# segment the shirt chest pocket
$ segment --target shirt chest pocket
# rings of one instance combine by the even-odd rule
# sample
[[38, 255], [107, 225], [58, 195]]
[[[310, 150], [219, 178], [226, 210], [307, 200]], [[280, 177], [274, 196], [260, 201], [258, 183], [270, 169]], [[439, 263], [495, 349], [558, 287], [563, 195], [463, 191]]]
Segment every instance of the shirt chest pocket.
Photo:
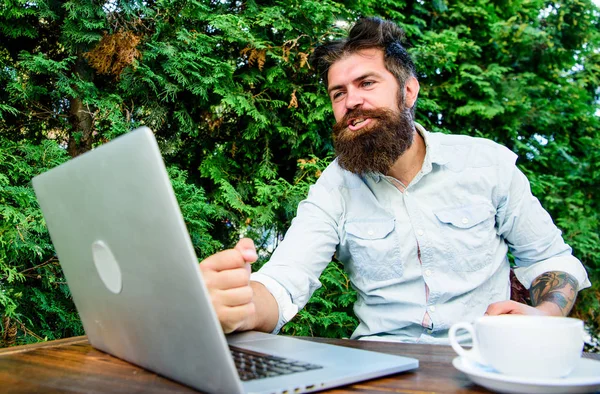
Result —
[[472, 271], [477, 270], [491, 263], [491, 253], [495, 238], [497, 237], [495, 229], [495, 211], [491, 205], [486, 203], [443, 209], [434, 212], [441, 228], [440, 235], [444, 244], [446, 244], [451, 253], [448, 257], [453, 268], [458, 271]]
[[399, 243], [394, 231], [396, 221], [392, 218], [368, 218], [351, 220], [345, 223], [346, 240], [350, 257], [351, 274], [357, 275], [363, 280], [373, 280], [380, 281], [394, 279], [402, 276], [403, 268], [400, 259], [400, 250]]

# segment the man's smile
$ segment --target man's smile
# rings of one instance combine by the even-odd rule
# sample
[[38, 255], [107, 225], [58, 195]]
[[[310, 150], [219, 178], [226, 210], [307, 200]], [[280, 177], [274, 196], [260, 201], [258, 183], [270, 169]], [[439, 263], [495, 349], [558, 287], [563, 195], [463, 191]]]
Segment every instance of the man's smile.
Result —
[[352, 131], [356, 131], [361, 129], [365, 127], [371, 123], [372, 119], [363, 117], [357, 117], [359, 118], [354, 118], [349, 120], [348, 123], [348, 128]]

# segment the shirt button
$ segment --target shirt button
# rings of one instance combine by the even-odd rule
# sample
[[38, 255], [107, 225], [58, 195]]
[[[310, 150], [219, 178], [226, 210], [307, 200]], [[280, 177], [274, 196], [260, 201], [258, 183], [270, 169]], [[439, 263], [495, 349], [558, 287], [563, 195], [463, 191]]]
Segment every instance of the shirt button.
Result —
[[407, 192], [406, 190], [404, 193], [405, 196], [408, 196], [409, 194], [408, 190]]
[[429, 309], [431, 312], [435, 312], [436, 308], [436, 307], [432, 305], [432, 306], [429, 307]]
[[425, 275], [428, 276], [428, 277], [432, 275], [432, 271], [428, 269], [425, 271]]
[[418, 231], [417, 229], [417, 233], [419, 236], [423, 236], [424, 235], [424, 231], [420, 229]]
[[467, 224], [469, 221], [469, 219], [465, 217], [463, 219], [462, 217], [462, 222], [463, 224]]
[[375, 233], [374, 232], [372, 229], [368, 229], [367, 233], [369, 233], [367, 234], [371, 236]]

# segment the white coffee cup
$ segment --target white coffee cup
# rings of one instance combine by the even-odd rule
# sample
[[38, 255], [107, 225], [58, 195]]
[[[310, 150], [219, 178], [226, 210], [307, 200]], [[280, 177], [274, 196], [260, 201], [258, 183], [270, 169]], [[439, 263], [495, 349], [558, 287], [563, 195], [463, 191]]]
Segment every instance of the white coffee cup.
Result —
[[[574, 370], [582, 353], [584, 339], [583, 322], [577, 319], [564, 317], [513, 315], [501, 315], [499, 316], [485, 316], [472, 323], [462, 322], [454, 324], [449, 331], [449, 337], [452, 347], [460, 356], [483, 365], [490, 366], [499, 372], [513, 376], [535, 378], [559, 378], [567, 376]], [[457, 332], [462, 329], [468, 331], [472, 338], [472, 350], [467, 350], [460, 345], [457, 338]]]

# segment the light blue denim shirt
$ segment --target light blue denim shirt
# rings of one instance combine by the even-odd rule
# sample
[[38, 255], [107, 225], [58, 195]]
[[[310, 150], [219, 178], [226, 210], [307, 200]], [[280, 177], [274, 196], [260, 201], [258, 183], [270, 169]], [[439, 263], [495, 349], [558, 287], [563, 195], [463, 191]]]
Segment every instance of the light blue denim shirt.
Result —
[[490, 303], [510, 299], [508, 249], [515, 256], [517, 278], [528, 288], [536, 277], [545, 271], [565, 271], [577, 279], [581, 289], [590, 286], [584, 266], [571, 253], [549, 215], [531, 193], [528, 180], [515, 165], [516, 155], [508, 149], [489, 140], [465, 136], [430, 133], [416, 125], [426, 144], [426, 156], [421, 170], [403, 192], [395, 185], [396, 179], [380, 174], [355, 175], [343, 169], [334, 160], [311, 188], [307, 199], [300, 203], [296, 218], [269, 261], [251, 278], [264, 284], [275, 297], [279, 306], [279, 321], [275, 333], [303, 307], [320, 284], [319, 277], [335, 253], [344, 266], [358, 295], [354, 310], [360, 322], [351, 338], [447, 344], [447, 330], [457, 321], [472, 321], [483, 315]]

